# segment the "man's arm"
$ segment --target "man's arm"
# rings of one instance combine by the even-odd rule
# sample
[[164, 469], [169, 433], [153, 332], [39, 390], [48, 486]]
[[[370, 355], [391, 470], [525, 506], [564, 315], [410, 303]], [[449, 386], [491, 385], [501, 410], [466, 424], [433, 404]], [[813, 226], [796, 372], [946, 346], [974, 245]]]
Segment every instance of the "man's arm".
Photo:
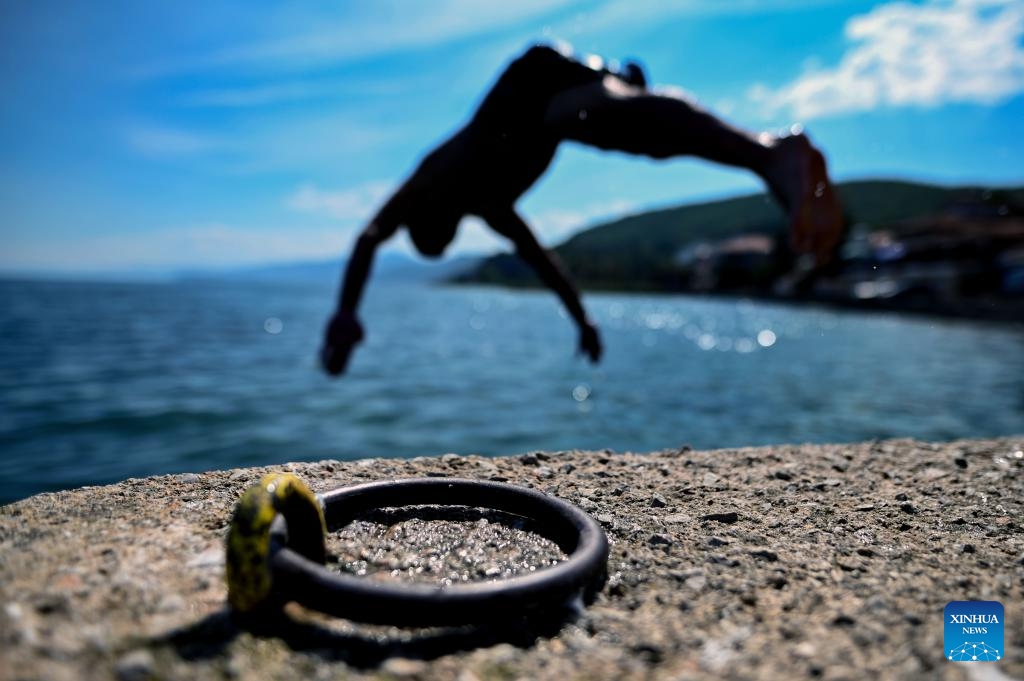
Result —
[[321, 356], [321, 364], [329, 374], [335, 376], [343, 374], [355, 345], [361, 342], [365, 334], [356, 313], [367, 280], [371, 271], [377, 247], [393, 235], [398, 226], [398, 193], [384, 207], [358, 237], [348, 262], [339, 296], [337, 309], [327, 325]]
[[598, 362], [602, 353], [602, 348], [596, 327], [589, 319], [580, 301], [578, 292], [568, 278], [556, 257], [542, 248], [527, 225], [515, 211], [511, 209], [498, 211], [482, 216], [491, 228], [512, 241], [519, 255], [533, 268], [544, 283], [556, 293], [578, 326], [580, 334], [579, 350], [588, 356], [593, 363]]
[[371, 271], [376, 250], [380, 244], [391, 236], [395, 232], [394, 228], [383, 228], [375, 221], [366, 227], [358, 237], [348, 262], [338, 300], [337, 312], [355, 316], [367, 280]]

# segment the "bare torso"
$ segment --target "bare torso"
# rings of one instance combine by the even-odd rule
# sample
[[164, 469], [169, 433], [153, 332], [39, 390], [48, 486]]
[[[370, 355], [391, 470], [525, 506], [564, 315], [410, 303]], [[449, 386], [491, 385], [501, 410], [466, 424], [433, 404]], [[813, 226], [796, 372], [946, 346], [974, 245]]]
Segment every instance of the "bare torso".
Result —
[[549, 46], [535, 46], [510, 64], [485, 97], [469, 122], [460, 130], [425, 157], [409, 181], [410, 189], [443, 196], [449, 201], [455, 201], [465, 213], [478, 214], [492, 209], [511, 207], [543, 175], [555, 156], [560, 138], [545, 125], [550, 100], [559, 93], [582, 84], [600, 82], [607, 72], [593, 69]]

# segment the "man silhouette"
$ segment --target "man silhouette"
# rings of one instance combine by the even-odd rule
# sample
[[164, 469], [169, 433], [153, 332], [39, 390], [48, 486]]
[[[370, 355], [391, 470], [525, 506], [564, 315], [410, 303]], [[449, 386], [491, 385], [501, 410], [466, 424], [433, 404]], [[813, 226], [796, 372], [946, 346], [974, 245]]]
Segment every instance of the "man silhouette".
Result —
[[613, 70], [594, 57], [579, 59], [562, 47], [537, 45], [510, 63], [465, 126], [426, 156], [411, 175], [387, 201], [357, 239], [344, 278], [336, 311], [327, 325], [320, 361], [331, 376], [343, 373], [353, 350], [365, 335], [356, 313], [377, 247], [404, 225], [418, 252], [429, 257], [439, 257], [454, 238], [460, 219], [473, 214], [513, 243], [517, 252], [558, 296], [579, 328], [579, 350], [595, 363], [600, 359], [602, 348], [597, 329], [588, 318], [576, 290], [553, 255], [545, 251], [515, 209], [516, 200], [546, 171], [560, 142], [569, 140], [595, 147], [663, 159], [689, 155], [752, 171], [760, 177], [789, 216], [790, 241], [797, 251], [814, 254], [819, 265], [827, 262], [839, 241], [842, 225], [840, 209], [827, 174], [824, 157], [799, 130], [789, 135], [753, 134], [733, 127], [678, 94], [649, 89], [643, 70], [635, 62]]

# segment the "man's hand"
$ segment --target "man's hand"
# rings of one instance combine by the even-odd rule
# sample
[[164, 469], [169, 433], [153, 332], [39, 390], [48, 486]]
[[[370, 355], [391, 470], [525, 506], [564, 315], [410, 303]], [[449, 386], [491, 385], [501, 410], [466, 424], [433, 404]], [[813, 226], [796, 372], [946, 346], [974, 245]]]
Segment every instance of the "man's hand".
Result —
[[579, 352], [589, 357], [590, 361], [595, 364], [599, 362], [602, 352], [602, 346], [596, 326], [588, 321], [583, 323], [580, 328]]
[[356, 345], [362, 341], [364, 337], [363, 327], [357, 318], [350, 313], [338, 311], [326, 326], [324, 343], [320, 355], [321, 363], [325, 371], [332, 376], [338, 376], [344, 372], [352, 352]]

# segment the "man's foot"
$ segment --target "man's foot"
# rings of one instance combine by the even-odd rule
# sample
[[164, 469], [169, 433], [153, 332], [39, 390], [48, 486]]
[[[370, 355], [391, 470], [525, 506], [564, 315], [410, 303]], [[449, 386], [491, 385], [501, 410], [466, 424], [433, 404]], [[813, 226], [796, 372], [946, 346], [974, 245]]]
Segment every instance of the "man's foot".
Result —
[[814, 254], [818, 265], [823, 265], [831, 260], [842, 235], [843, 222], [842, 213], [828, 174], [824, 157], [802, 132], [769, 141], [774, 156], [774, 160], [766, 175], [768, 185], [790, 217], [790, 235], [792, 247], [798, 252]]

